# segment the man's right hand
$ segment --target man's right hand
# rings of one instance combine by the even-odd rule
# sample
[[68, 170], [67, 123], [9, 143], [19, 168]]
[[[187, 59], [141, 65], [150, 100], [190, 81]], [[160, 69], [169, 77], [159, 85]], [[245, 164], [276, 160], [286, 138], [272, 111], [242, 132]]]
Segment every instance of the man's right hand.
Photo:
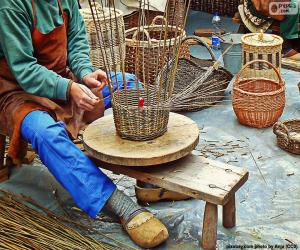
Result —
[[99, 98], [95, 96], [89, 88], [84, 85], [73, 82], [70, 88], [70, 96], [74, 101], [78, 107], [86, 111], [92, 111], [97, 103], [99, 103]]

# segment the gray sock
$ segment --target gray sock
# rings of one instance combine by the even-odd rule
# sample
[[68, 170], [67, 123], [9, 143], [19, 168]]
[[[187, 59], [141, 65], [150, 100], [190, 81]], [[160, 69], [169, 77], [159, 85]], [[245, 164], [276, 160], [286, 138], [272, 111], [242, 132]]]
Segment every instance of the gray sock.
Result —
[[138, 210], [142, 208], [130, 198], [121, 191], [117, 189], [116, 189], [108, 200], [104, 208], [118, 216], [126, 221], [131, 217], [129, 216]]

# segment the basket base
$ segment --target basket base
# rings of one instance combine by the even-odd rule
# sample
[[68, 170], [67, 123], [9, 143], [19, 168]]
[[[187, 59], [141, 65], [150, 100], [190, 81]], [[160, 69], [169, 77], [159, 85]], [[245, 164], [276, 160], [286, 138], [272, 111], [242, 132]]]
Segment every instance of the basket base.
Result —
[[132, 141], [146, 141], [155, 139], [163, 135], [167, 132], [167, 127], [164, 128], [156, 133], [151, 133], [153, 134], [143, 137], [136, 137], [135, 135], [124, 133], [119, 132], [116, 126], [117, 134], [117, 135], [124, 139]]
[[274, 113], [266, 112], [251, 112], [238, 109], [234, 108], [234, 111], [240, 124], [250, 127], [257, 128], [267, 128], [273, 126], [278, 120], [282, 114], [284, 108], [281, 109], [273, 112]]

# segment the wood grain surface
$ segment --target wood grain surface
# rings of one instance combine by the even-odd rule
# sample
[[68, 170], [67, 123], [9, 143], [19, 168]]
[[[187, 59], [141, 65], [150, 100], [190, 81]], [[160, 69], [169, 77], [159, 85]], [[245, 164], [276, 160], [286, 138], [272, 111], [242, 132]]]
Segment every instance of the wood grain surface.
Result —
[[194, 121], [187, 117], [179, 114], [171, 113], [168, 126], [168, 131], [162, 136], [150, 141], [131, 141], [120, 138], [116, 133], [116, 132], [112, 115], [105, 116], [90, 124], [86, 129], [83, 135], [83, 139], [85, 150], [93, 157], [104, 162], [121, 166], [133, 166], [137, 167], [146, 166], [150, 166], [170, 162], [181, 158], [189, 154], [197, 145], [199, 141], [199, 130], [197, 125]]

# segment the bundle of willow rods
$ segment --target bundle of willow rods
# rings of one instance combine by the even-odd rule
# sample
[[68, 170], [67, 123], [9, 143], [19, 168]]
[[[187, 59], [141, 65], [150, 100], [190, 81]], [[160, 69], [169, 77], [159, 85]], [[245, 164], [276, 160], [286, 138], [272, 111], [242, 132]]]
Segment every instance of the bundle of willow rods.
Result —
[[[30, 198], [22, 195], [13, 194], [6, 191], [0, 190], [0, 249], [23, 250], [30, 250], [34, 249], [41, 250], [87, 250], [91, 249], [98, 250], [109, 250], [120, 249], [98, 241], [86, 236], [83, 236], [72, 228], [64, 224], [62, 221], [72, 223], [66, 219], [58, 216], [45, 208], [42, 207]], [[125, 244], [122, 244], [122, 249], [126, 249]], [[84, 225], [78, 225], [84, 228]], [[127, 248], [132, 248], [128, 246]]]

